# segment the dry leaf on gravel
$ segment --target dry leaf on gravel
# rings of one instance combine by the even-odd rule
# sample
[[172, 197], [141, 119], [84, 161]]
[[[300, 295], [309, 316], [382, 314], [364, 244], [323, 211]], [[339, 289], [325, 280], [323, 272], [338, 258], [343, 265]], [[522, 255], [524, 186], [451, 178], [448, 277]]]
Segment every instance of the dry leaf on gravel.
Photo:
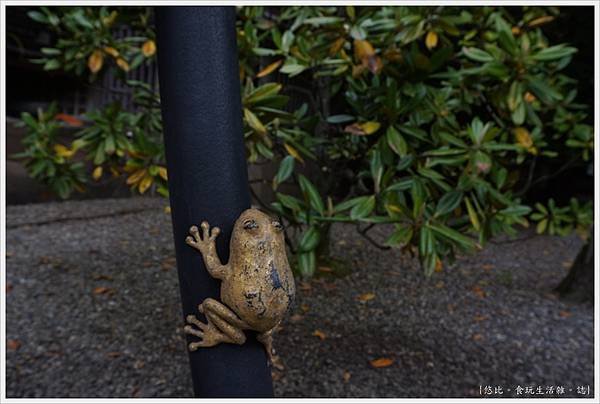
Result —
[[483, 335], [478, 333], [474, 334], [473, 333], [472, 339], [475, 341], [480, 341], [484, 339]]
[[371, 366], [375, 368], [382, 368], [391, 366], [394, 362], [394, 360], [390, 358], [383, 357], [381, 358], [375, 359], [370, 361]]
[[365, 302], [374, 299], [376, 295], [375, 294], [370, 292], [371, 293], [365, 293], [358, 296], [357, 299], [361, 302]]
[[94, 295], [113, 294], [114, 292], [114, 290], [110, 288], [102, 286], [100, 286], [93, 289], [93, 293]]
[[561, 310], [560, 312], [559, 310], [559, 316], [563, 318], [566, 318], [571, 317], [572, 313], [569, 312], [565, 310]]
[[474, 294], [481, 298], [485, 298], [486, 294], [484, 290], [479, 286], [475, 286], [471, 289]]
[[312, 334], [312, 335], [317, 337], [321, 340], [325, 340], [327, 337], [325, 333], [320, 330], [316, 329]]
[[165, 259], [164, 259], [161, 264], [161, 270], [165, 271], [169, 271], [175, 269], [176, 267], [176, 261], [175, 257], [169, 257]]
[[113, 279], [113, 277], [108, 275], [102, 274], [94, 274], [93, 277], [94, 280], [103, 280], [112, 281]]
[[303, 320], [304, 316], [300, 314], [295, 314], [290, 317], [290, 321], [293, 323], [297, 323]]
[[310, 291], [312, 288], [309, 282], [304, 281], [299, 283], [299, 289], [303, 290], [304, 291]]
[[21, 345], [21, 343], [19, 340], [13, 339], [8, 339], [7, 342], [7, 346], [8, 350], [15, 351], [19, 349]]
[[7, 282], [6, 287], [6, 292], [7, 294], [11, 292], [13, 289], [13, 285], [11, 283]]
[[348, 371], [344, 371], [343, 375], [343, 379], [346, 383], [350, 380], [351, 376], [351, 373]]
[[324, 272], [329, 273], [333, 272], [333, 269], [331, 267], [325, 266], [319, 266], [318, 269], [320, 272]]

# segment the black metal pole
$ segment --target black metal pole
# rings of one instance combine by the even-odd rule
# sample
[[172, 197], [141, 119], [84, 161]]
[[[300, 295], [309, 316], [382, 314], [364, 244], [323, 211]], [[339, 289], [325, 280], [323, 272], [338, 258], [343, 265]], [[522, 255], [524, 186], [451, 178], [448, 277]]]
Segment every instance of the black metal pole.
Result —
[[[228, 260], [230, 235], [234, 223], [240, 213], [250, 206], [241, 116], [242, 112], [235, 27], [235, 11], [233, 7], [156, 7], [156, 14], [160, 88], [173, 227], [181, 295], [184, 317], [189, 314], [199, 315], [197, 307], [206, 297], [219, 298], [219, 282], [210, 277], [198, 252], [186, 245], [185, 240], [190, 226], [206, 220], [213, 226], [219, 226], [222, 231], [217, 240], [217, 250], [224, 263]], [[211, 348], [201, 348], [189, 354], [195, 395], [199, 397], [273, 397], [272, 382], [263, 346], [251, 335], [245, 345], [221, 344]]]

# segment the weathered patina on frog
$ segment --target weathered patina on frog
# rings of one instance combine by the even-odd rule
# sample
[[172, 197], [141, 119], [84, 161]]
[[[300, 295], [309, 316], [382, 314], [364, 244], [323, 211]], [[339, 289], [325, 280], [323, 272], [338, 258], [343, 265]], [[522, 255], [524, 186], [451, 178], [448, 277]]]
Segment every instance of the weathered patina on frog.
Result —
[[192, 314], [188, 315], [186, 319], [189, 324], [183, 329], [186, 333], [201, 337], [200, 341], [189, 343], [189, 350], [194, 351], [200, 347], [210, 347], [222, 342], [242, 344], [247, 340], [243, 330], [253, 330], [258, 332], [257, 339], [264, 345], [272, 365], [279, 365], [272, 346], [272, 336], [274, 328], [280, 323], [292, 303], [295, 293], [294, 279], [287, 258], [282, 224], [257, 209], [246, 209], [235, 222], [230, 244], [230, 258], [228, 264], [222, 264], [216, 251], [215, 240], [220, 232], [218, 227], [211, 228], [206, 221], [201, 224], [202, 236], [196, 226], [190, 227], [190, 235], [186, 239], [187, 244], [197, 249], [202, 255], [206, 267], [211, 276], [221, 281], [221, 302], [207, 297], [198, 307], [199, 311], [205, 315], [207, 322], [203, 323]]

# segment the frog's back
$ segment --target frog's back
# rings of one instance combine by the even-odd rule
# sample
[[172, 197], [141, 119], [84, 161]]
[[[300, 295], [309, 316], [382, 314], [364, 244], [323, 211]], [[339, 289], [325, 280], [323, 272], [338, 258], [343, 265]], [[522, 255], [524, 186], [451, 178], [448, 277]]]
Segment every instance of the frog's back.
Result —
[[256, 331], [263, 332], [270, 330], [279, 323], [293, 302], [295, 287], [292, 273], [285, 255], [269, 255], [268, 259], [251, 262], [245, 260], [234, 265], [229, 282], [222, 283], [221, 292], [222, 300]]

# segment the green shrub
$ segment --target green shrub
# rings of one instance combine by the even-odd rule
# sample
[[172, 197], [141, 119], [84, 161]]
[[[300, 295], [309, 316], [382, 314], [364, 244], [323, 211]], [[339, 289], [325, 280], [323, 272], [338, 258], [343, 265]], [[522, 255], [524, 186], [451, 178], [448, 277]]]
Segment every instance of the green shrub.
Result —
[[[539, 233], [563, 234], [576, 228], [583, 232], [592, 223], [591, 204], [572, 203], [559, 209], [553, 201], [535, 204], [536, 212], [523, 200], [538, 164], [545, 162], [589, 161], [593, 151], [593, 128], [586, 122], [588, 107], [577, 102], [576, 81], [562, 73], [577, 49], [565, 44], [550, 44], [543, 30], [559, 16], [557, 8], [527, 7], [512, 14], [502, 7], [345, 7], [239, 7], [237, 22], [245, 138], [249, 162], [273, 161], [279, 165], [274, 177], [265, 179], [275, 190], [276, 200], [263, 207], [285, 218], [290, 227], [301, 229], [302, 235], [290, 239], [301, 276], [311, 276], [328, 241], [328, 231], [332, 222], [354, 222], [365, 237], [375, 224], [393, 224], [385, 246], [417, 252], [427, 276], [458, 251], [472, 251], [499, 233], [515, 234], [515, 227], [535, 222]], [[44, 18], [60, 35], [56, 47], [39, 63], [95, 76], [94, 55], [106, 55], [106, 46], [119, 50], [126, 63], [134, 69], [141, 53], [151, 60], [154, 52], [142, 52], [154, 36], [148, 24], [141, 26], [142, 38], [116, 40], [102, 19], [116, 14], [122, 23], [147, 21], [147, 9], [111, 10], [104, 8], [43, 9]], [[75, 142], [84, 139], [95, 164], [122, 166], [129, 174], [127, 182], [145, 191], [138, 181], [148, 175], [155, 181], [161, 161], [158, 103], [144, 109], [155, 119], [153, 128], [137, 115], [120, 111], [130, 124], [102, 129], [104, 113], [88, 113], [92, 123]], [[121, 139], [126, 126], [135, 131], [138, 147], [147, 138], [152, 139], [148, 159], [139, 158], [130, 141], [115, 142], [115, 154], [106, 143], [110, 136]], [[290, 195], [279, 190], [283, 183], [294, 183], [300, 192]], [[105, 161], [96, 154], [114, 156]]]

